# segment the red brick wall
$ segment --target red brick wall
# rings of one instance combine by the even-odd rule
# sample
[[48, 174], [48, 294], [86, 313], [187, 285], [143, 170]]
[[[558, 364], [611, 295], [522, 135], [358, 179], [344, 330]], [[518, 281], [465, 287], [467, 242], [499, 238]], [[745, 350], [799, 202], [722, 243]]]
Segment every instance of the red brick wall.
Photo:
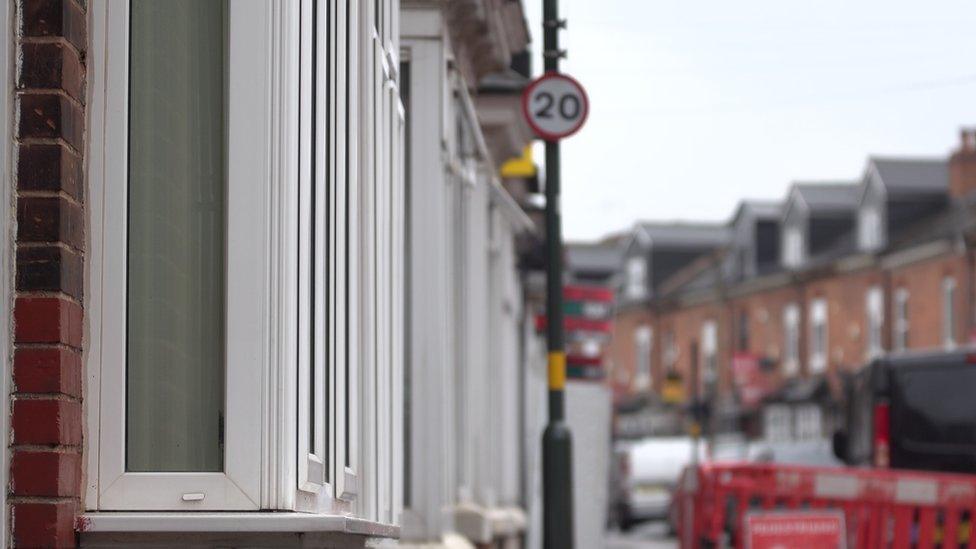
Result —
[[732, 352], [738, 351], [739, 341], [738, 326], [745, 311], [748, 323], [748, 338], [746, 352], [774, 361], [779, 365], [782, 359], [784, 342], [783, 317], [785, 307], [791, 303], [795, 303], [801, 307], [800, 363], [802, 368], [804, 354], [802, 329], [803, 325], [802, 293], [796, 286], [786, 285], [752, 293], [730, 300], [729, 312], [731, 325], [729, 344]]
[[[909, 290], [909, 349], [942, 347], [942, 282], [944, 277], [953, 275], [957, 284], [955, 296], [956, 322], [955, 330], [957, 343], [967, 342], [974, 323], [976, 292], [976, 275], [969, 254], [949, 253], [888, 271], [872, 266], [856, 271], [826, 275], [804, 282], [796, 282], [718, 301], [686, 307], [675, 307], [659, 312], [655, 320], [655, 373], [663, 376], [663, 334], [673, 331], [678, 353], [676, 367], [687, 383], [691, 364], [690, 350], [693, 343], [700, 345], [701, 327], [708, 318], [718, 320], [720, 392], [731, 390], [731, 359], [739, 344], [738, 326], [744, 312], [748, 327], [747, 352], [769, 359], [781, 365], [784, 341], [783, 312], [788, 303], [799, 305], [800, 319], [799, 355], [801, 372], [808, 372], [809, 308], [814, 299], [826, 299], [828, 319], [828, 373], [856, 370], [865, 363], [867, 350], [867, 324], [866, 301], [868, 289], [875, 285], [882, 287], [886, 302], [885, 318], [882, 328], [882, 343], [886, 349], [891, 349], [892, 307], [894, 291], [901, 286]], [[662, 379], [654, 378], [658, 389]]]
[[9, 498], [12, 539], [14, 547], [75, 547], [74, 517], [80, 506], [82, 479], [82, 342], [84, 231], [85, 226], [83, 160], [85, 125], [84, 102], [87, 23], [83, 0], [21, 0], [17, 2], [19, 28], [18, 43], [22, 61], [17, 78], [16, 176], [17, 200], [15, 330], [15, 348], [12, 391], [12, 426]]
[[[702, 340], [702, 330], [705, 323], [711, 320], [716, 322], [717, 334], [717, 366], [720, 378], [719, 382], [721, 387], [728, 383], [729, 350], [728, 345], [728, 326], [726, 310], [718, 301], [676, 309], [660, 315], [659, 322], [661, 335], [668, 330], [673, 330], [676, 351], [675, 369], [680, 375], [686, 389], [686, 395], [690, 395], [693, 363], [693, 346], [697, 348], [699, 366], [703, 362]], [[660, 380], [656, 386], [660, 388], [663, 383], [665, 373], [663, 358], [663, 340], [659, 338], [657, 342], [661, 343], [656, 359], [658, 370], [656, 380]], [[699, 372], [699, 381], [701, 387], [704, 383], [704, 372]]]
[[[827, 367], [829, 372], [852, 371], [863, 365], [867, 357], [867, 314], [866, 301], [869, 288], [876, 284], [884, 288], [884, 274], [876, 268], [861, 271], [834, 275], [809, 282], [805, 289], [807, 307], [804, 313], [808, 315], [810, 303], [819, 298], [825, 299], [827, 306]], [[809, 319], [806, 315], [802, 323], [803, 329], [801, 339], [809, 339]], [[802, 356], [802, 362], [806, 365], [809, 351], [807, 348]], [[888, 330], [886, 317], [882, 332]]]
[[[652, 316], [647, 308], [631, 308], [626, 310], [618, 311], [613, 318], [613, 330], [606, 355], [608, 371], [608, 381], [613, 391], [616, 400], [636, 393], [635, 380], [636, 354], [635, 334], [637, 329], [643, 325], [652, 325]], [[652, 352], [656, 352], [659, 340], [659, 335], [655, 329]], [[652, 369], [658, 366], [656, 358], [652, 362]], [[653, 380], [655, 388], [659, 386], [657, 377]]]
[[968, 339], [972, 314], [968, 298], [972, 276], [965, 255], [952, 254], [935, 259], [923, 261], [895, 269], [892, 273], [892, 294], [888, 300], [893, 300], [894, 291], [899, 288], [905, 288], [909, 291], [908, 308], [909, 331], [907, 344], [909, 349], [929, 349], [943, 346], [942, 333], [943, 298], [942, 292], [944, 276], [952, 276], [956, 279], [955, 306], [955, 331], [957, 343], [965, 343]]

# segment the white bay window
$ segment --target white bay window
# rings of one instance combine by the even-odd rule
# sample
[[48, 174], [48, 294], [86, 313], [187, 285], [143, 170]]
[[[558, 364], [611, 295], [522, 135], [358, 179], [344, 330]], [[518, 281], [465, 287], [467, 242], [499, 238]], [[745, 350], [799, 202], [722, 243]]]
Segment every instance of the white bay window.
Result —
[[89, 265], [88, 432], [86, 508], [93, 511], [244, 511], [266, 509], [345, 514], [388, 524], [397, 521], [399, 476], [392, 473], [400, 442], [393, 427], [399, 420], [399, 285], [402, 247], [396, 232], [402, 207], [400, 146], [403, 119], [396, 86], [396, 17], [390, 1], [172, 0], [95, 0], [91, 1], [90, 106], [91, 259]]

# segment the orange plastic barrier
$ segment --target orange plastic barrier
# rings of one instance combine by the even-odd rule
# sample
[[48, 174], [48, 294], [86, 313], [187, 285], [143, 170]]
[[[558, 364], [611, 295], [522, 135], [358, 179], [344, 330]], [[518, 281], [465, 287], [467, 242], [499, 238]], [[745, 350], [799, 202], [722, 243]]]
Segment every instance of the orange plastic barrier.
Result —
[[743, 518], [750, 512], [811, 509], [837, 509], [843, 514], [848, 548], [976, 548], [976, 520], [976, 475], [945, 474], [916, 471], [845, 468], [821, 468], [766, 464], [706, 464], [685, 469], [673, 502], [673, 517], [683, 548], [746, 547], [743, 537]]

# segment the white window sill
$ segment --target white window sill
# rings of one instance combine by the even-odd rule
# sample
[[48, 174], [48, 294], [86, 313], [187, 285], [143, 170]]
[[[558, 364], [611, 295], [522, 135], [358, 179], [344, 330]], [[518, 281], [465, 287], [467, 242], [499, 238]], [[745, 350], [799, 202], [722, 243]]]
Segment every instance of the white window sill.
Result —
[[496, 537], [507, 537], [514, 536], [522, 532], [527, 528], [528, 522], [527, 515], [518, 507], [498, 508], [487, 508], [472, 504], [460, 504], [454, 507], [453, 515], [456, 531], [475, 543], [490, 544]]
[[78, 517], [77, 528], [81, 533], [222, 533], [226, 532], [281, 533], [328, 532], [384, 538], [398, 538], [400, 534], [399, 526], [374, 522], [356, 517], [337, 515], [322, 515], [292, 512], [202, 512], [196, 513], [174, 512], [92, 512]]

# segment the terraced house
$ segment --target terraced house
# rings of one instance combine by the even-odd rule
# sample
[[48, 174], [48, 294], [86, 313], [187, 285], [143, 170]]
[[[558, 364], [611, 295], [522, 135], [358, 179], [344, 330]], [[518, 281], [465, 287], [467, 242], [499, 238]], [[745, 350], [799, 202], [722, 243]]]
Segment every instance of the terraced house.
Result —
[[[519, 157], [531, 138], [518, 113], [518, 94], [529, 76], [524, 54], [529, 38], [520, 1], [281, 0], [15, 0], [0, 9], [2, 83], [0, 170], [11, 191], [2, 194], [0, 305], [8, 312], [0, 338], [3, 429], [7, 441], [0, 541], [12, 547], [260, 546], [265, 547], [356, 547], [398, 544], [517, 547], [534, 535], [538, 480], [522, 473], [533, 461], [544, 412], [530, 407], [544, 395], [544, 352], [528, 322], [532, 305], [520, 259], [538, 243], [534, 225], [504, 186], [498, 171], [509, 157]], [[511, 188], [532, 188], [534, 168], [530, 162], [507, 181]]]
[[[793, 183], [782, 202], [743, 201], [725, 228], [728, 240], [703, 251], [700, 246], [684, 246], [685, 264], [661, 282], [649, 283], [653, 257], [627, 260], [620, 266], [624, 299], [618, 308], [613, 368], [641, 367], [650, 374], [635, 374], [628, 393], [662, 395], [670, 381], [680, 387], [681, 402], [688, 402], [695, 394], [711, 404], [711, 432], [743, 431], [752, 436], [774, 439], [825, 439], [832, 432], [838, 407], [844, 402], [843, 379], [878, 355], [968, 345], [976, 322], [976, 261], [973, 250], [973, 231], [976, 224], [976, 130], [964, 129], [957, 149], [946, 158], [869, 158], [861, 177], [847, 182]], [[640, 226], [634, 229], [635, 242], [647, 231]], [[624, 380], [629, 376], [618, 372], [613, 379]]]

